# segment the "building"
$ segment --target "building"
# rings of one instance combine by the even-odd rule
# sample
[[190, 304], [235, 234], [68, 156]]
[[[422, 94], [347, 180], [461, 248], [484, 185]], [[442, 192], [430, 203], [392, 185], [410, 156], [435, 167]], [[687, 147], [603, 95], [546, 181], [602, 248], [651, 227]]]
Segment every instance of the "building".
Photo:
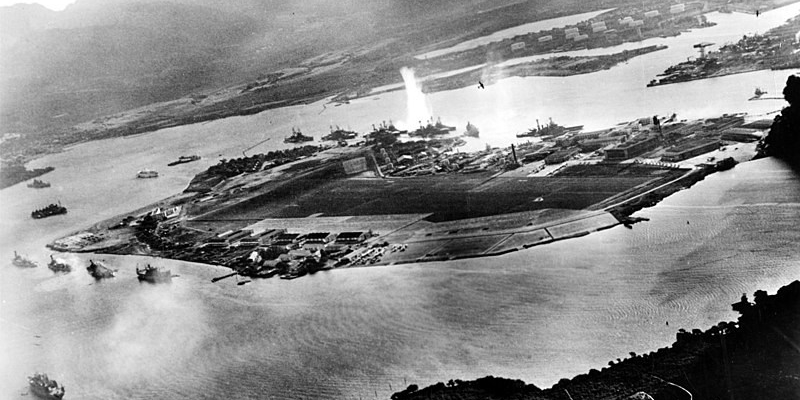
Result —
[[314, 232], [306, 235], [305, 234], [303, 247], [307, 249], [312, 248], [316, 249], [320, 248], [324, 248], [328, 244], [335, 240], [336, 235], [329, 232]]
[[667, 150], [660, 160], [670, 162], [675, 162], [683, 160], [718, 149], [720, 145], [719, 140], [711, 139], [700, 141], [692, 141], [679, 145], [674, 146]]
[[653, 18], [659, 16], [660, 14], [658, 10], [652, 10], [644, 13], [644, 17], [647, 18]]
[[670, 10], [669, 10], [671, 14], [676, 14], [681, 13], [685, 11], [685, 5], [682, 3], [678, 4], [677, 4], [670, 6]]
[[571, 149], [560, 150], [550, 155], [545, 158], [545, 164], [556, 164], [565, 162], [571, 158], [575, 155], [579, 153], [579, 148], [569, 148]]
[[553, 40], [553, 39], [552, 35], [544, 35], [546, 36], [539, 37], [538, 40], [539, 43], [543, 43], [548, 42]]
[[751, 142], [759, 140], [762, 138], [762, 132], [757, 130], [752, 129], [740, 128], [731, 128], [724, 131], [721, 135], [721, 139], [728, 141], [747, 142]]
[[363, 232], [360, 231], [356, 232], [341, 232], [336, 238], [336, 244], [355, 244], [360, 243], [366, 240], [369, 236], [369, 232]]
[[621, 161], [640, 155], [655, 148], [660, 144], [659, 139], [655, 136], [648, 136], [644, 137], [640, 136], [636, 138], [620, 144], [613, 148], [606, 150], [605, 157], [606, 161]]
[[742, 125], [742, 128], [747, 128], [763, 130], [770, 129], [772, 125], [773, 121], [774, 120], [768, 119], [760, 119], [762, 120], [758, 120]]
[[276, 250], [289, 250], [296, 247], [296, 243], [300, 241], [300, 234], [296, 233], [282, 233], [275, 236], [270, 245], [270, 247]]
[[522, 50], [526, 48], [526, 43], [524, 42], [516, 42], [518, 43], [513, 43], [511, 46], [511, 50], [513, 51], [517, 51]]
[[282, 229], [268, 229], [253, 236], [258, 237], [259, 245], [263, 246], [271, 244], [277, 236], [286, 232], [286, 230], [281, 228]]
[[578, 145], [582, 151], [586, 152], [590, 151], [594, 151], [609, 145], [612, 144], [617, 144], [621, 140], [621, 136], [607, 136], [603, 137], [589, 139], [585, 139], [578, 141]]

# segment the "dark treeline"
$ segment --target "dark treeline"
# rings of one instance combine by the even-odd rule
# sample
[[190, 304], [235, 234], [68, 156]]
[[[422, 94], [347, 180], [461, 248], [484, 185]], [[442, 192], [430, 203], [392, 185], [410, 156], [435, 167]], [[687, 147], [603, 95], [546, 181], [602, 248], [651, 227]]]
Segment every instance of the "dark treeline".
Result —
[[789, 163], [796, 170], [800, 170], [800, 77], [793, 75], [787, 79], [786, 86], [783, 91], [784, 98], [789, 103], [775, 119], [767, 136], [761, 144], [760, 156], [774, 156], [782, 159]]

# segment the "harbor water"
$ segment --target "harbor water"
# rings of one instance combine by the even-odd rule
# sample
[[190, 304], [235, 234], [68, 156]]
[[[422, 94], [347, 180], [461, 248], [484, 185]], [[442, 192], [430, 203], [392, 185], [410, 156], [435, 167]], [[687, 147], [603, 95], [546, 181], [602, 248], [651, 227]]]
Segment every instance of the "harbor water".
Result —
[[[729, 304], [760, 288], [771, 292], [799, 277], [800, 180], [785, 166], [772, 158], [739, 164], [636, 214], [651, 221], [496, 257], [449, 262], [327, 271], [294, 280], [257, 280], [240, 287], [232, 279], [211, 284], [210, 278], [224, 274], [224, 268], [137, 256], [55, 254], [75, 266], [71, 274], [55, 275], [45, 266], [50, 254], [43, 246], [55, 238], [180, 192], [194, 175], [223, 158], [239, 157], [252, 144], [271, 138], [250, 153], [282, 148], [293, 125], [318, 138], [336, 123], [365, 133], [374, 122], [405, 119], [405, 94], [401, 91], [361, 99], [337, 107], [320, 103], [272, 110], [259, 114], [167, 129], [137, 136], [86, 143], [31, 162], [31, 167], [51, 165], [57, 169], [43, 177], [54, 186], [37, 191], [20, 184], [0, 191], [0, 317], [0, 398], [28, 398], [25, 376], [41, 370], [65, 385], [70, 399], [179, 398], [222, 398], [329, 399], [385, 398], [413, 383], [422, 386], [452, 379], [472, 379], [490, 374], [518, 379], [546, 388], [562, 378], [604, 367], [611, 360], [658, 349], [672, 343], [678, 328], [703, 328], [735, 317]], [[777, 95], [791, 71], [764, 71], [654, 88], [644, 88], [653, 75], [685, 57], [656, 52], [603, 72], [564, 78], [509, 78], [488, 86], [485, 91], [468, 88], [428, 95], [431, 107], [444, 123], [462, 127], [469, 121], [481, 128], [481, 140], [496, 145], [510, 143], [516, 134], [549, 117], [561, 124], [600, 128], [647, 115], [677, 113], [680, 118], [710, 117], [740, 111], [767, 118], [786, 104], [782, 101], [746, 101], [757, 86]], [[170, 285], [139, 284], [134, 268], [147, 262], [171, 269], [177, 276]], [[734, 37], [767, 27], [725, 15], [715, 28]], [[118, 271], [117, 277], [97, 283], [84, 271], [89, 259], [99, 259]], [[32, 221], [30, 210], [59, 200], [70, 210], [66, 215]], [[9, 263], [15, 249], [41, 265], [35, 269], [18, 269]], [[189, 153], [203, 156], [199, 161], [167, 168], [166, 163]], [[158, 179], [135, 179], [136, 171], [147, 168], [160, 171]], [[775, 25], [796, 14], [797, 8], [771, 11], [786, 14]], [[681, 38], [659, 39], [658, 43], [684, 45]]]

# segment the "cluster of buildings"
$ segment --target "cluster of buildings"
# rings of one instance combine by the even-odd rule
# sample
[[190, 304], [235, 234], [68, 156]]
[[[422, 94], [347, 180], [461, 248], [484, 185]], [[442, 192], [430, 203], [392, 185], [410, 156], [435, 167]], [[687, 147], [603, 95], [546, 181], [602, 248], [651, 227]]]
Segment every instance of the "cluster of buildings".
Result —
[[286, 229], [279, 228], [275, 229], [266, 229], [255, 232], [249, 229], [244, 229], [233, 231], [228, 231], [207, 239], [201, 243], [200, 247], [209, 248], [250, 248], [261, 247], [270, 249], [278, 253], [284, 253], [294, 250], [309, 250], [313, 251], [324, 249], [331, 251], [337, 251], [363, 242], [371, 236], [371, 232], [359, 231], [335, 233], [327, 232], [313, 232], [305, 234], [287, 232]]
[[679, 3], [645, 11], [641, 10], [621, 9], [608, 14], [604, 14], [604, 19], [586, 21], [570, 27], [558, 28], [536, 34], [531, 34], [519, 40], [514, 41], [510, 46], [512, 52], [516, 52], [533, 46], [555, 51], [565, 50], [587, 42], [596, 41], [603, 44], [615, 44], [623, 42], [625, 38], [644, 38], [643, 30], [650, 30], [655, 31], [672, 29], [677, 25], [683, 23], [688, 19], [697, 18], [696, 22], [702, 25], [706, 23], [702, 17], [703, 5], [699, 3]]

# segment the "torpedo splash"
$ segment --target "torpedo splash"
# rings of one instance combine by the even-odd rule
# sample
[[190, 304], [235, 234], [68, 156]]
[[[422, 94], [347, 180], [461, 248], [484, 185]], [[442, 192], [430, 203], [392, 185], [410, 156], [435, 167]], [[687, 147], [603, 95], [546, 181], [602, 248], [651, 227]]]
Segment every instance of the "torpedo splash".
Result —
[[430, 120], [432, 116], [431, 108], [427, 101], [426, 95], [423, 93], [416, 80], [413, 69], [404, 67], [400, 71], [404, 81], [407, 98], [407, 115], [404, 124], [406, 129], [414, 129], [418, 126]]

